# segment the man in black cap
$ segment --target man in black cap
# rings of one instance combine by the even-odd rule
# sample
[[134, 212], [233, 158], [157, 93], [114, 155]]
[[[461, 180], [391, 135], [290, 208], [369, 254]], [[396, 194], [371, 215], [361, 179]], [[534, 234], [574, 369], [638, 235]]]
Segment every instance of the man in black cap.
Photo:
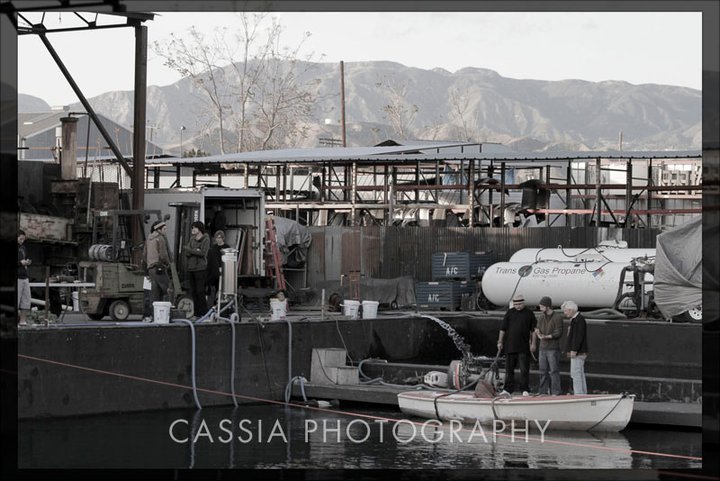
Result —
[[207, 257], [210, 246], [210, 240], [205, 231], [205, 226], [203, 222], [199, 221], [194, 221], [191, 226], [191, 236], [189, 242], [184, 246], [184, 251], [186, 258], [186, 268], [190, 286], [190, 293], [193, 299], [194, 305], [194, 318], [203, 317], [208, 309], [205, 294], [207, 262]]
[[529, 381], [530, 349], [535, 350], [534, 339], [532, 334], [536, 326], [536, 320], [535, 315], [525, 307], [523, 294], [514, 294], [512, 301], [513, 307], [506, 312], [501, 325], [497, 346], [499, 352], [504, 349], [506, 359], [504, 389], [508, 393], [512, 393], [514, 389], [514, 371], [519, 362], [520, 372], [520, 389], [525, 397], [529, 394]]
[[563, 326], [563, 314], [552, 309], [553, 303], [551, 297], [545, 296], [540, 300], [539, 307], [541, 313], [537, 321], [537, 326], [533, 334], [533, 344], [535, 344], [534, 339], [540, 339], [538, 358], [540, 377], [538, 393], [557, 395], [561, 394], [559, 365], [561, 353], [560, 348], [560, 342]]

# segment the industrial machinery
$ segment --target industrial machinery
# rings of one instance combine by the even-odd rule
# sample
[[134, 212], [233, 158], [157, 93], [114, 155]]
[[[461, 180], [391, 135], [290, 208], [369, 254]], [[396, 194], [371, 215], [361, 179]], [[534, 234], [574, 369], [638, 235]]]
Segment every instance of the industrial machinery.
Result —
[[[132, 222], [138, 220], [145, 225], [162, 218], [160, 210], [107, 210], [97, 212], [94, 217], [92, 237], [92, 244], [88, 250], [88, 256], [90, 260], [79, 262], [80, 277], [85, 282], [95, 282], [95, 288], [84, 288], [79, 291], [79, 304], [82, 312], [94, 320], [99, 320], [108, 315], [115, 321], [126, 321], [131, 314], [143, 314], [145, 293], [144, 288], [145, 273], [140, 264], [132, 260], [144, 245], [132, 246], [130, 231]], [[174, 302], [180, 310], [192, 312], [192, 300], [184, 294], [174, 274], [173, 279], [173, 287], [175, 294]], [[144, 230], [150, 230], [148, 225]]]

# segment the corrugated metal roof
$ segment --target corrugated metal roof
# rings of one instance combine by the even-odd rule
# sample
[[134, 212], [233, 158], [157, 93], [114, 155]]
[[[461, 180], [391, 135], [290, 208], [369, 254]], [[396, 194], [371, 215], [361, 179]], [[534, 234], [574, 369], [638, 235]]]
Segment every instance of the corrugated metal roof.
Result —
[[594, 160], [598, 158], [623, 160], [628, 159], [660, 159], [701, 158], [703, 153], [699, 150], [673, 151], [583, 151], [533, 152], [524, 153], [501, 151], [494, 148], [492, 152], [470, 153], [449, 152], [445, 153], [410, 153], [441, 148], [455, 147], [459, 144], [444, 144], [441, 146], [435, 145], [431, 147], [414, 145], [408, 145], [397, 147], [358, 147], [273, 150], [188, 158], [175, 158], [163, 164], [259, 163], [268, 164], [331, 162], [340, 163], [356, 162], [361, 163], [406, 163], [443, 161], [447, 163], [473, 160], [488, 161], [504, 161], [516, 163], [529, 163], [542, 162], [546, 164], [554, 161], [565, 165], [568, 161]]
[[[18, 135], [22, 138], [30, 139], [47, 131], [61, 126], [61, 118], [69, 116], [69, 112], [63, 111], [49, 111], [51, 112], [21, 113], [18, 114]], [[96, 114], [107, 130], [109, 126], [118, 127], [131, 134], [133, 133], [132, 129], [120, 124], [101, 114]], [[148, 150], [162, 151], [162, 147], [152, 141], [146, 140], [148, 146]], [[89, 119], [89, 116], [82, 114], [73, 115], [79, 119], [85, 118]], [[96, 128], [93, 123], [93, 128]]]
[[428, 155], [421, 152], [464, 147], [478, 146], [481, 144], [462, 142], [423, 142], [419, 143], [411, 143], [404, 145], [384, 147], [327, 147], [300, 149], [287, 149], [234, 153], [202, 157], [176, 158], [172, 163], [263, 163], [274, 162], [278, 163], [295, 162], [304, 162], [340, 160], [348, 159], [352, 160], [361, 159], [370, 160], [379, 155]]

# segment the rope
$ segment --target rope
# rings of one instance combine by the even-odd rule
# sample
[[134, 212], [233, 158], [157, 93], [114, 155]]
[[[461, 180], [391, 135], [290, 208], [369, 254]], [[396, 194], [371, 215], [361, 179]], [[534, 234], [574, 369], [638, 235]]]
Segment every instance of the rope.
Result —
[[[246, 400], [281, 406], [289, 406], [313, 411], [351, 416], [357, 418], [395, 422], [406, 422], [422, 427], [425, 422], [407, 420], [339, 410], [330, 409], [293, 403], [288, 403], [246, 395], [235, 394], [238, 398]], [[113, 372], [55, 361], [22, 354], [17, 354], [19, 358], [96, 373], [155, 384], [184, 389], [190, 388], [190, 386]], [[534, 438], [527, 438], [541, 442], [569, 446], [576, 446], [623, 453], [653, 455], [663, 457], [696, 461], [703, 461], [701, 457], [633, 450], [603, 446], [590, 445], [582, 443], [574, 443], [549, 439], [542, 440]], [[210, 394], [226, 396], [232, 396], [232, 393], [204, 388], [198, 388], [198, 390]], [[497, 437], [513, 438], [510, 434], [497, 433]], [[464, 429], [460, 431], [472, 433], [471, 429]]]
[[499, 417], [495, 409], [495, 402], [497, 399], [504, 398], [508, 398], [512, 396], [508, 393], [506, 394], [502, 394], [498, 396], [493, 397], [491, 401], [491, 407], [493, 414], [495, 420], [499, 420]]
[[620, 397], [616, 403], [605, 416], [596, 423], [591, 427], [587, 430], [590, 431], [593, 429], [605, 420], [617, 407], [622, 400], [627, 398], [627, 393], [622, 393]]
[[433, 398], [433, 403], [436, 416], [438, 420], [441, 420], [439, 414], [437, 402], [439, 398], [446, 397], [450, 395], [459, 393], [469, 388], [475, 386], [479, 382], [480, 378], [479, 377], [475, 380], [459, 389], [445, 393], [439, 395]]

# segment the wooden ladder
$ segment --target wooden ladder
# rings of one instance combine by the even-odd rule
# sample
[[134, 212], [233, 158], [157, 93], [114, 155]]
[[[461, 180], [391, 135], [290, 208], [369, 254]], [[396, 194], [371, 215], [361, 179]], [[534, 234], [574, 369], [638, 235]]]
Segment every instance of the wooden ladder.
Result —
[[265, 266], [266, 276], [272, 278], [277, 289], [286, 291], [286, 283], [284, 273], [282, 269], [282, 265], [281, 256], [277, 245], [276, 230], [274, 223], [273, 216], [268, 216], [265, 225]]

